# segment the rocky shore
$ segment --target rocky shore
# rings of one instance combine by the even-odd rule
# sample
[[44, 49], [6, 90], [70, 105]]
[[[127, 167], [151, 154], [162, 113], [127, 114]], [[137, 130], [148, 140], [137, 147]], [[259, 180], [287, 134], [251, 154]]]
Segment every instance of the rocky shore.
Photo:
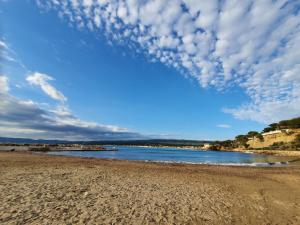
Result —
[[272, 155], [277, 156], [294, 157], [300, 158], [300, 151], [284, 150], [256, 150], [234, 149], [223, 149], [218, 151], [233, 152], [241, 152], [246, 153], [259, 154]]

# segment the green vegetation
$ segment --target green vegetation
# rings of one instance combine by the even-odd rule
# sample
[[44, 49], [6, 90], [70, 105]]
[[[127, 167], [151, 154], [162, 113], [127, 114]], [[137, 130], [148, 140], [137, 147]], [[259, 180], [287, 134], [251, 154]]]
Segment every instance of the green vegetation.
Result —
[[247, 136], [249, 135], [239, 135], [235, 137], [235, 142], [233, 146], [232, 147], [238, 146], [236, 147], [242, 146], [246, 148], [248, 147], [248, 146], [247, 142], [249, 137]]
[[247, 133], [249, 134], [245, 135], [249, 138], [254, 138], [255, 137], [261, 140], [262, 142], [264, 140], [262, 134], [256, 131], [251, 131]]
[[255, 150], [292, 150], [296, 151], [300, 150], [300, 135], [297, 135], [294, 141], [290, 142], [276, 142], [271, 145], [270, 146], [258, 149]]
[[300, 149], [300, 135], [297, 135], [295, 140], [293, 141], [295, 142], [292, 142], [294, 148], [299, 149]]
[[263, 137], [262, 134], [256, 131], [250, 131], [245, 135], [239, 135], [235, 137], [235, 140], [231, 141], [227, 141], [229, 140], [220, 143], [220, 145], [224, 146], [226, 148], [235, 148], [240, 147], [249, 148], [249, 145], [247, 143], [250, 138], [257, 138], [262, 141], [263, 141]]
[[280, 129], [300, 129], [300, 117], [296, 118], [288, 120], [284, 120], [277, 123], [273, 123], [268, 126], [268, 127], [263, 130], [263, 132], [268, 132]]
[[[250, 139], [257, 138], [261, 141], [264, 141], [264, 137], [263, 137], [262, 133], [272, 131], [286, 129], [300, 129], [300, 117], [288, 120], [284, 120], [277, 123], [273, 123], [264, 129], [263, 130], [261, 134], [260, 132], [254, 131], [250, 131], [246, 134], [244, 135], [240, 135], [236, 136], [234, 140], [229, 140], [216, 142], [212, 145], [211, 149], [215, 149], [219, 150], [223, 149], [227, 149], [242, 148], [249, 149], [249, 145], [247, 143]], [[295, 141], [288, 143], [281, 142], [277, 142], [270, 146], [265, 148], [263, 148], [263, 150], [272, 149], [284, 149], [299, 150], [300, 148], [300, 135], [298, 135]], [[292, 134], [294, 132], [288, 132], [288, 134]]]

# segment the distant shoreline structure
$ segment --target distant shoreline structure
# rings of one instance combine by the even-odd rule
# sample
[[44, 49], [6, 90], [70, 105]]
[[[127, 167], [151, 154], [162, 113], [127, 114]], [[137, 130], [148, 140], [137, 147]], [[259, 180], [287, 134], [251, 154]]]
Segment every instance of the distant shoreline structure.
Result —
[[[46, 145], [27, 145], [27, 146], [15, 144], [16, 145], [6, 145], [0, 144], [0, 151], [13, 152], [15, 151], [20, 152], [47, 152], [70, 151], [92, 151], [96, 152], [107, 151], [118, 151], [117, 145], [103, 145], [104, 149], [96, 149], [101, 146], [87, 146], [83, 149], [78, 146], [68, 147], [60, 146], [53, 147]], [[147, 146], [127, 145], [121, 145], [129, 147], [152, 148], [166, 148], [182, 150], [205, 151], [210, 151], [233, 152], [238, 152], [252, 154], [261, 154], [279, 156], [300, 157], [300, 151], [280, 150], [256, 150], [234, 149], [227, 149], [219, 150], [198, 148], [193, 146], [176, 146], [178, 147], [170, 146]], [[106, 148], [106, 146], [115, 146], [115, 148]]]
[[208, 150], [217, 151], [226, 151], [250, 153], [278, 155], [283, 156], [300, 156], [300, 117], [289, 120], [286, 120], [271, 124], [261, 132], [254, 131], [250, 131], [245, 135], [237, 135], [234, 140], [217, 141], [197, 140], [171, 139], [157, 139], [135, 140], [113, 140], [91, 141], [80, 141], [46, 140], [39, 140], [19, 138], [10, 138], [0, 137], [0, 150], [34, 151], [104, 151], [106, 148], [102, 146], [130, 146], [148, 148], [163, 148], [186, 149], [198, 151], [204, 151]]

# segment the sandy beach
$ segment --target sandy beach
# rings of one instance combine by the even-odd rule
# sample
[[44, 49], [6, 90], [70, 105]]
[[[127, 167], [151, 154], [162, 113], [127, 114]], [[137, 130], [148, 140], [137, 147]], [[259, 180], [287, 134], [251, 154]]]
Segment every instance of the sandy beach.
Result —
[[274, 168], [257, 168], [198, 165], [164, 164], [81, 158], [63, 157], [29, 153], [13, 152], [0, 152], [0, 224], [7, 224], [300, 224], [300, 166]]

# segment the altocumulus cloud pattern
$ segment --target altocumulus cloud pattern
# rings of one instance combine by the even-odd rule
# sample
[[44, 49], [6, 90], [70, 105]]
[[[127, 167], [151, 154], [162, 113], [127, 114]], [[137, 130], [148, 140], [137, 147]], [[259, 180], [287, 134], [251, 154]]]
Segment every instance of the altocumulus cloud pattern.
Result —
[[158, 0], [146, 1], [130, 0], [126, 1], [102, 0], [36, 0], [41, 9], [56, 10], [61, 18], [67, 21], [70, 25], [106, 36], [107, 40], [119, 44], [125, 44], [134, 51], [142, 52], [145, 56], [158, 61], [196, 79], [203, 88], [210, 87], [224, 90], [237, 87], [242, 88], [250, 100], [237, 108], [233, 109], [224, 109], [224, 111], [233, 114], [236, 118], [245, 119], [266, 123], [299, 115], [300, 111], [300, 1], [270, 0], [208, 0]]

